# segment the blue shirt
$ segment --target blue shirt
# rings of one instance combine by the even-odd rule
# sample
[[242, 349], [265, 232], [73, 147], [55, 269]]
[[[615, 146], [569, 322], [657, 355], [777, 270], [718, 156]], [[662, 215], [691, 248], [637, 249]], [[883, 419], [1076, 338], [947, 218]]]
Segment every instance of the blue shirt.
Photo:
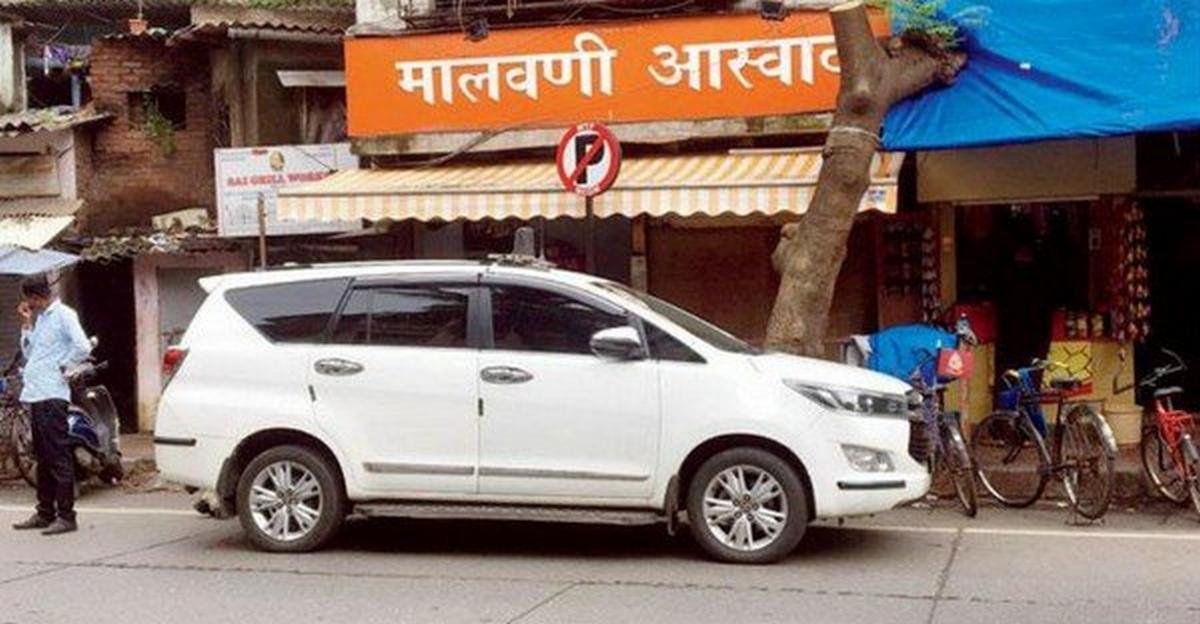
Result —
[[70, 401], [70, 389], [62, 368], [82, 362], [91, 352], [91, 343], [79, 322], [77, 312], [56, 300], [35, 318], [32, 329], [22, 332], [21, 345], [26, 361], [23, 371], [23, 387], [20, 400], [26, 404], [55, 399]]

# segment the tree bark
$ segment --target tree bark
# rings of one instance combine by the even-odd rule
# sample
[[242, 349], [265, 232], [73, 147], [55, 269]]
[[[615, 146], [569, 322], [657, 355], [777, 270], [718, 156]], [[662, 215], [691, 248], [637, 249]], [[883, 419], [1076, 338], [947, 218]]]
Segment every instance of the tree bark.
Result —
[[878, 146], [878, 136], [885, 113], [892, 105], [936, 84], [950, 84], [965, 62], [965, 55], [939, 50], [915, 32], [892, 37], [882, 46], [870, 29], [867, 9], [857, 0], [830, 9], [840, 67], [840, 87], [831, 128], [823, 150], [823, 162], [812, 201], [807, 213], [797, 222], [783, 226], [780, 241], [771, 258], [782, 278], [767, 329], [767, 347], [810, 356], [824, 355], [824, 339], [837, 276], [846, 254], [846, 244], [857, 210], [870, 181], [870, 168]]

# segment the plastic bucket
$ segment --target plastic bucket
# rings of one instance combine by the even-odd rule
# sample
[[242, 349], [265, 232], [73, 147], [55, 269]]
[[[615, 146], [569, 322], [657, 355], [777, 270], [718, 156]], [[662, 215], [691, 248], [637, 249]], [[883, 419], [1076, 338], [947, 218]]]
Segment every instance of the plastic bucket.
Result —
[[1144, 414], [1144, 409], [1140, 405], [1125, 403], [1105, 404], [1103, 415], [1110, 425], [1119, 446], [1135, 446], [1140, 445]]

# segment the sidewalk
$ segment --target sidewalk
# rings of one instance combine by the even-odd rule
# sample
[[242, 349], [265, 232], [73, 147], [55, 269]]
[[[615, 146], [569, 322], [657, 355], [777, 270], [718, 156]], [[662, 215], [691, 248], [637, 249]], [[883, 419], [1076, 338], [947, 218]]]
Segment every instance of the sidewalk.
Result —
[[[1112, 498], [1115, 505], [1137, 506], [1156, 500], [1157, 496], [1146, 479], [1137, 447], [1121, 447], [1114, 466], [1114, 490]], [[1019, 461], [1009, 466], [1003, 474], [1019, 475], [1022, 483], [1028, 482], [1029, 476], [1038, 469], [1030, 457], [1028, 461]], [[1044, 500], [1061, 500], [1065, 496], [1059, 479], [1052, 477], [1043, 495]], [[983, 494], [982, 485], [979, 492]]]
[[137, 433], [135, 434], [121, 434], [120, 439], [120, 446], [122, 457], [122, 461], [127, 471], [140, 462], [144, 465], [148, 462], [152, 469], [155, 457], [154, 453], [153, 434]]

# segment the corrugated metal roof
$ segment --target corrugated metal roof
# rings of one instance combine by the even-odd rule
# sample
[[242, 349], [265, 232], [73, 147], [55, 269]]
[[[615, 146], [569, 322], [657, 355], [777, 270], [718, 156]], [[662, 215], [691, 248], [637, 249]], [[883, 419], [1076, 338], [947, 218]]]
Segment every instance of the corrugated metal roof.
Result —
[[280, 70], [276, 72], [281, 84], [286, 88], [311, 87], [345, 88], [346, 83], [344, 71], [330, 70]]
[[91, 108], [77, 109], [69, 107], [53, 107], [55, 108], [32, 109], [16, 113], [0, 115], [0, 136], [16, 136], [29, 133], [43, 131], [54, 131], [66, 129], [79, 125], [103, 120], [113, 116], [110, 114], [98, 112]]
[[234, 29], [275, 29], [342, 34], [354, 21], [354, 15], [352, 10], [329, 11], [287, 7], [273, 8], [225, 6], [194, 6], [191, 11], [192, 27]]
[[34, 198], [13, 200], [0, 202], [0, 246], [8, 245], [34, 250], [40, 249], [56, 237], [74, 221], [74, 215], [82, 205], [82, 201], [57, 198]]
[[87, 241], [80, 253], [85, 260], [104, 263], [145, 254], [197, 254], [240, 250], [241, 246], [238, 242], [208, 234], [186, 231], [168, 232], [159, 231], [95, 237]]
[[41, 217], [74, 216], [82, 206], [82, 200], [52, 197], [54, 198], [23, 198], [0, 201], [0, 219], [10, 218]]
[[123, 9], [130, 8], [136, 10], [140, 5], [145, 8], [179, 8], [199, 6], [228, 7], [263, 7], [293, 10], [353, 9], [355, 5], [354, 0], [140, 0], [97, 0], [0, 0], [0, 8], [23, 7], [105, 9]]

